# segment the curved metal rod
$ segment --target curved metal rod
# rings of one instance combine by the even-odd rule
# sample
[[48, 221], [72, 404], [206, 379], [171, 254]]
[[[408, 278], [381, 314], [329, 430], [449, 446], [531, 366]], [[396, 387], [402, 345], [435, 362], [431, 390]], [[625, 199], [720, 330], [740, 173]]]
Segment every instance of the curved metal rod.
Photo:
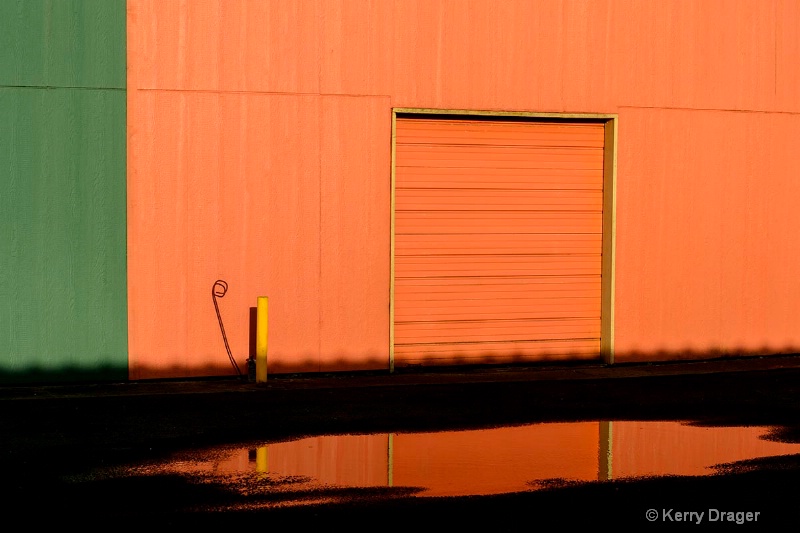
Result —
[[228, 283], [221, 279], [216, 281], [212, 287], [212, 298], [216, 312], [227, 354], [232, 365], [239, 376], [242, 376], [242, 373], [235, 361], [232, 355], [224, 328], [217, 301], [217, 298], [224, 297], [228, 289]]

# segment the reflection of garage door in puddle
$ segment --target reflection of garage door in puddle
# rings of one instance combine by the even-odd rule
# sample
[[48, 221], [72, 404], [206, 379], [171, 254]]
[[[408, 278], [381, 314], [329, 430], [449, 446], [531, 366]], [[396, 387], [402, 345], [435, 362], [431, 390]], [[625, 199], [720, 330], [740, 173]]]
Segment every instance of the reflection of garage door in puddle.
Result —
[[427, 489], [422, 494], [428, 496], [446, 496], [501, 493], [530, 490], [532, 481], [559, 478], [583, 481], [598, 480], [598, 459], [599, 425], [596, 421], [579, 423], [546, 424], [468, 431], [429, 433], [404, 433], [393, 436], [393, 480], [395, 486], [418, 486]]

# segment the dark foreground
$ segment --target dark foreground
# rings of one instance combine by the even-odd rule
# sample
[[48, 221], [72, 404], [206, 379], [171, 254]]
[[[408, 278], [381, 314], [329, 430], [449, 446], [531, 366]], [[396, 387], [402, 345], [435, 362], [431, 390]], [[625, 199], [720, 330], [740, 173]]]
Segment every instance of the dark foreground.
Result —
[[[693, 528], [785, 530], [800, 527], [800, 455], [780, 456], [736, 464], [717, 475], [704, 477], [673, 477], [573, 484], [555, 482], [544, 490], [492, 496], [420, 498], [409, 488], [320, 489], [313, 495], [251, 479], [252, 491], [233, 491], [220, 484], [196, 482], [178, 475], [98, 477], [91, 474], [95, 469], [142, 463], [215, 445], [280, 441], [309, 435], [472, 429], [540, 422], [610, 420], [681, 420], [709, 426], [771, 425], [773, 439], [800, 443], [800, 356], [710, 362], [613, 367], [503, 368], [415, 373], [271, 377], [266, 385], [233, 379], [70, 386], [0, 388], [0, 451], [2, 455], [3, 503], [7, 524], [73, 526], [93, 528], [146, 527], [160, 530], [166, 526], [327, 528], [357, 530], [477, 530], [524, 531], [581, 526], [643, 530], [653, 528]], [[280, 499], [301, 500], [313, 496], [335, 496], [337, 503], [260, 509], [259, 504]], [[706, 512], [702, 524], [674, 521], [678, 511]], [[708, 521], [709, 509], [743, 514], [723, 515], [743, 522]], [[645, 517], [650, 508], [660, 513], [653, 523]], [[746, 512], [760, 514], [748, 523]]]

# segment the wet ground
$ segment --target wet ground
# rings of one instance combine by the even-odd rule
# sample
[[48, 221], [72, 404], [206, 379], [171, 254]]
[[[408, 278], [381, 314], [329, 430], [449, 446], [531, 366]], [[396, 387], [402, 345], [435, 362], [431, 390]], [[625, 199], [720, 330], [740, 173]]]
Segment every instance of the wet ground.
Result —
[[697, 527], [776, 530], [800, 525], [797, 503], [800, 493], [800, 355], [657, 365], [512, 367], [383, 373], [271, 376], [267, 384], [228, 379], [0, 388], [0, 434], [5, 511], [30, 523], [87, 526], [234, 526], [345, 527], [351, 530], [478, 529], [487, 523], [499, 531], [528, 531], [547, 526], [602, 526], [630, 529]]

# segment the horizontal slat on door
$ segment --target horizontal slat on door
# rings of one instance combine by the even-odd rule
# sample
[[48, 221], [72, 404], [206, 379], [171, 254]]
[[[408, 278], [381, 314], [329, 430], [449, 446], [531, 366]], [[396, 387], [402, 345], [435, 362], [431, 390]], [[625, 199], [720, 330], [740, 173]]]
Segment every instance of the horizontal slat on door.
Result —
[[483, 321], [478, 324], [473, 322], [427, 323], [400, 322], [396, 326], [396, 334], [415, 337], [417, 345], [448, 342], [473, 342], [492, 341], [500, 338], [517, 341], [557, 339], [562, 340], [581, 338], [600, 338], [600, 327], [594, 319], [584, 319], [571, 318], [558, 320], [544, 320], [524, 319], [510, 320], [504, 319]]
[[[585, 299], [578, 299], [574, 301], [566, 300], [550, 300], [534, 301], [516, 305], [512, 303], [505, 305], [499, 305], [493, 302], [469, 305], [468, 304], [443, 306], [439, 305], [428, 305], [415, 308], [401, 305], [396, 307], [395, 314], [395, 325], [401, 322], [425, 320], [431, 322], [441, 322], [457, 320], [472, 320], [476, 321], [485, 320], [510, 319], [545, 319], [588, 318], [599, 319], [601, 309], [599, 304]], [[413, 342], [413, 339], [397, 338], [395, 339], [406, 343]], [[475, 325], [480, 328], [480, 323]]]
[[395, 283], [395, 290], [420, 290], [432, 293], [438, 290], [447, 290], [452, 286], [458, 290], [473, 291], [476, 286], [491, 286], [516, 288], [522, 283], [534, 289], [560, 288], [570, 285], [585, 287], [589, 284], [594, 284], [600, 291], [600, 281], [596, 276], [563, 276], [551, 277], [525, 276], [518, 278], [487, 277], [473, 278], [411, 278], [397, 279]]
[[396, 211], [395, 229], [398, 235], [421, 234], [496, 234], [501, 233], [510, 234], [521, 233], [536, 234], [577, 233], [601, 235], [602, 213], [598, 211], [593, 213], [548, 211], [530, 212], [504, 211], [431, 211], [427, 212], [411, 211]]
[[[597, 170], [602, 171], [602, 157], [583, 158], [576, 162], [571, 161], [568, 155], [560, 157], [553, 156], [548, 159], [526, 159], [523, 154], [516, 157], [507, 157], [493, 161], [487, 161], [476, 157], [468, 160], [460, 159], [453, 154], [441, 155], [441, 159], [435, 162], [434, 167], [451, 169], [456, 172], [466, 169], [472, 170], [477, 169], [509, 169], [556, 170], [560, 169]], [[427, 154], [409, 154], [403, 165], [397, 167], [412, 170], [417, 167], [428, 168], [432, 166], [426, 159]]]
[[602, 205], [602, 190], [551, 190], [547, 191], [531, 190], [514, 190], [512, 195], [511, 189], [499, 190], [464, 189], [422, 189], [413, 188], [397, 190], [396, 199], [403, 207], [403, 211], [428, 211], [435, 209], [439, 211], [464, 210], [493, 211], [553, 211], [583, 211], [590, 212], [597, 209], [598, 205]]
[[447, 256], [430, 257], [403, 256], [395, 258], [395, 272], [397, 278], [416, 277], [506, 276], [557, 275], [591, 275], [600, 271], [601, 255], [589, 256], [578, 255], [572, 256], [552, 255], [526, 255], [518, 256], [482, 255]]
[[395, 239], [396, 247], [404, 255], [474, 254], [476, 250], [483, 254], [519, 254], [532, 249], [542, 254], [552, 254], [597, 253], [601, 246], [602, 235], [598, 234], [482, 234], [466, 234], [430, 235], [423, 234], [409, 235], [397, 235]]
[[588, 169], [582, 170], [545, 168], [539, 169], [499, 168], [463, 168], [456, 172], [451, 169], [434, 167], [417, 167], [419, 168], [401, 170], [404, 175], [404, 188], [474, 188], [489, 189], [493, 188], [508, 189], [530, 189], [541, 190], [548, 189], [567, 190], [571, 189], [590, 190], [602, 189], [602, 175], [597, 173], [596, 169]]
[[448, 364], [493, 363], [558, 360], [596, 360], [599, 349], [599, 338], [589, 340], [508, 342], [451, 344], [427, 346], [405, 345], [395, 345], [396, 362], [403, 364]]
[[600, 124], [542, 123], [499, 120], [442, 120], [398, 118], [396, 131], [395, 160], [394, 354], [396, 364], [491, 361], [542, 360], [549, 358], [591, 358], [599, 356], [604, 126]]
[[[498, 318], [502, 318], [505, 311], [512, 312], [516, 310], [523, 312], [528, 309], [535, 309], [539, 311], [553, 311], [573, 309], [577, 311], [586, 310], [590, 311], [599, 309], [592, 297], [565, 297], [557, 298], [549, 297], [535, 298], [496, 298], [489, 300], [475, 300], [465, 299], [443, 301], [439, 300], [421, 300], [413, 303], [413, 311], [425, 310], [428, 320], [433, 314], [451, 312], [454, 316], [469, 310], [476, 310], [486, 313], [492, 311], [498, 314]], [[406, 313], [406, 307], [402, 305], [397, 307], [396, 317], [399, 322]]]
[[396, 297], [399, 296], [405, 302], [416, 304], [426, 302], [468, 302], [472, 300], [483, 301], [487, 300], [494, 301], [499, 299], [570, 298], [595, 298], [597, 289], [596, 284], [587, 284], [578, 287], [562, 284], [562, 287], [541, 287], [531, 286], [526, 280], [509, 286], [503, 286], [484, 284], [478, 284], [469, 288], [462, 286], [440, 286], [427, 290], [410, 290], [406, 287], [396, 288]]
[[396, 143], [401, 144], [434, 144], [438, 145], [457, 144], [501, 146], [524, 146], [592, 148], [603, 148], [602, 124], [589, 125], [585, 124], [551, 124], [537, 123], [531, 128], [522, 127], [520, 122], [486, 121], [459, 121], [420, 119], [400, 119], [396, 131]]
[[573, 147], [565, 148], [536, 146], [532, 147], [510, 146], [468, 145], [453, 144], [444, 146], [440, 145], [410, 144], [404, 147], [404, 159], [399, 167], [458, 168], [539, 168], [602, 169], [603, 161], [603, 148], [583, 148]]

